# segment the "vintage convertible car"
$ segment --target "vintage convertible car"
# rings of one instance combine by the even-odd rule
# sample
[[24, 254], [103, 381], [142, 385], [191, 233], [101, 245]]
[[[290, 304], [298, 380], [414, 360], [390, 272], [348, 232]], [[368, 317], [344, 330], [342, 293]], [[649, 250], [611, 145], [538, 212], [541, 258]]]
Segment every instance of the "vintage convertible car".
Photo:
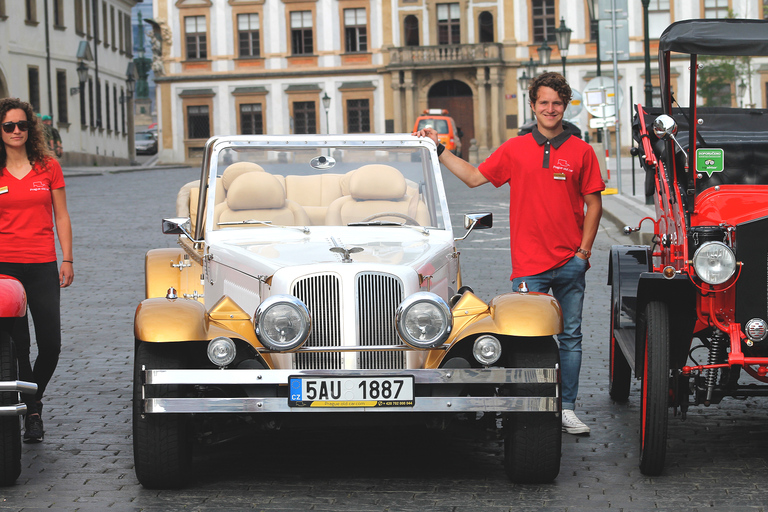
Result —
[[26, 406], [20, 399], [19, 392], [32, 393], [37, 392], [37, 384], [18, 380], [17, 362], [10, 334], [15, 319], [26, 315], [27, 304], [25, 290], [19, 281], [11, 277], [0, 274], [0, 485], [4, 486], [13, 484], [21, 473], [21, 416], [26, 413]]
[[[237, 136], [211, 138], [205, 146], [201, 179], [183, 186], [177, 196], [177, 217], [163, 220], [163, 231], [178, 235], [178, 247], [150, 250], [146, 256], [146, 296], [135, 313], [135, 362], [133, 427], [135, 472], [144, 487], [178, 487], [188, 481], [193, 446], [199, 442], [215, 442], [245, 430], [331, 424], [380, 425], [386, 423], [442, 427], [458, 418], [503, 431], [505, 472], [515, 482], [549, 482], [559, 473], [561, 441], [559, 357], [554, 336], [563, 329], [559, 303], [549, 295], [530, 293], [524, 288], [485, 302], [464, 286], [435, 145], [429, 140], [405, 135]], [[466, 237], [471, 230], [491, 227], [492, 215], [480, 213], [465, 216]]]
[[[706, 99], [696, 96], [707, 77], [720, 76], [714, 83], [720, 90], [731, 85], [716, 72], [729, 68], [728, 77], [735, 77], [736, 71], [753, 69], [768, 56], [768, 24], [764, 20], [686, 20], [670, 25], [658, 40], [662, 105], [660, 109], [637, 106], [634, 128], [640, 162], [654, 182], [656, 218], [646, 218], [655, 225], [652, 245], [625, 245], [612, 247], [608, 283], [611, 287], [610, 397], [621, 402], [629, 398], [631, 370], [642, 382], [640, 425], [640, 470], [647, 475], [659, 475], [664, 468], [670, 410], [685, 419], [689, 405], [713, 405], [728, 397], [768, 396], [768, 294], [768, 110], [705, 106]], [[691, 94], [687, 106], [673, 97], [673, 77], [687, 68]], [[640, 227], [626, 227], [627, 234]]]

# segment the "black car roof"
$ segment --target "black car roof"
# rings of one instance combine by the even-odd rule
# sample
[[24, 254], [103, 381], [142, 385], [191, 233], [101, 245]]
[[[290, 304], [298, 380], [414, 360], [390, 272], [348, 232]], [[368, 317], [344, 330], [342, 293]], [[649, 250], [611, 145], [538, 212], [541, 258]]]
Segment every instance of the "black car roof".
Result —
[[744, 19], [693, 19], [676, 22], [670, 25], [661, 35], [659, 41], [659, 52], [673, 51], [681, 53], [703, 55], [768, 55], [768, 22], [764, 20]]

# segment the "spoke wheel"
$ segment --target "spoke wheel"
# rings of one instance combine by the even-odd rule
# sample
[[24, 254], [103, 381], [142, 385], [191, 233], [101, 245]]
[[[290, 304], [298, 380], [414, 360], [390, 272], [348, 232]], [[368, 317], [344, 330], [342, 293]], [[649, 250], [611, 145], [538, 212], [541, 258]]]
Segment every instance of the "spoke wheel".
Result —
[[[520, 413], [504, 413], [504, 468], [509, 479], [516, 483], [547, 483], [553, 481], [559, 473], [560, 468], [562, 433], [562, 421], [559, 413], [518, 412]], [[518, 343], [507, 360], [507, 367], [534, 368], [555, 368], [559, 363], [559, 352], [556, 342], [551, 338], [543, 338]], [[502, 394], [517, 396], [559, 396], [559, 384], [520, 384], [502, 388]]]
[[668, 426], [670, 386], [670, 324], [668, 306], [662, 302], [655, 301], [648, 304], [645, 315], [645, 330], [646, 338], [644, 354], [644, 367], [642, 385], [640, 438], [640, 469], [643, 474], [652, 476], [661, 474], [664, 466]]
[[[171, 347], [158, 344], [140, 343], [136, 351], [133, 390], [133, 439], [135, 471], [138, 480], [145, 488], [182, 488], [188, 481], [192, 459], [190, 438], [186, 416], [179, 414], [143, 414], [142, 393], [142, 367], [149, 369], [169, 369], [182, 367], [178, 358], [174, 358], [170, 351]], [[180, 385], [159, 385], [151, 387], [151, 394], [147, 393], [147, 398], [180, 397]]]
[[[15, 416], [0, 416], [0, 485], [4, 486], [13, 484], [21, 473], [21, 417]], [[9, 332], [4, 326], [0, 326], [0, 381], [15, 381], [18, 377], [16, 356]], [[19, 403], [19, 393], [3, 392], [0, 395], [0, 405], [14, 405]]]
[[620, 311], [615, 302], [614, 288], [612, 286], [611, 295], [611, 311], [610, 334], [609, 386], [609, 395], [613, 401], [624, 402], [629, 398], [631, 375], [631, 369], [627, 360], [616, 340], [614, 332], [619, 319]]

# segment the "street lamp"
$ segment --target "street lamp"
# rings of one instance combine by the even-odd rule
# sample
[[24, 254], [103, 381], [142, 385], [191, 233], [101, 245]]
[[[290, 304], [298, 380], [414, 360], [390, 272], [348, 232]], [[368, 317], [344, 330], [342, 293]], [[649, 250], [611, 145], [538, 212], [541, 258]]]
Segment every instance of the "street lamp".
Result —
[[743, 98], [745, 94], [747, 89], [747, 85], [744, 81], [743, 79], [742, 79], [737, 88], [737, 92], [739, 99], [740, 108], [743, 108]]
[[539, 62], [542, 67], [549, 65], [552, 49], [547, 43], [545, 39], [537, 49], [539, 58]]
[[89, 73], [88, 68], [84, 61], [81, 60], [77, 67], [77, 71], [78, 79], [80, 84], [84, 84], [88, 79], [88, 75]]
[[329, 126], [329, 118], [328, 116], [331, 99], [328, 95], [326, 91], [321, 99], [325, 111], [326, 117], [326, 133], [328, 134], [330, 133]]
[[528, 88], [531, 79], [524, 70], [522, 75], [519, 79], [520, 86], [523, 91], [523, 124], [527, 123], [527, 116], [526, 112], [528, 108], [526, 104], [526, 92]]
[[561, 16], [561, 24], [559, 28], [555, 29], [557, 44], [561, 56], [563, 69], [563, 75], [565, 78], [566, 70], [566, 59], [570, 42], [572, 30], [566, 26], [564, 19]]

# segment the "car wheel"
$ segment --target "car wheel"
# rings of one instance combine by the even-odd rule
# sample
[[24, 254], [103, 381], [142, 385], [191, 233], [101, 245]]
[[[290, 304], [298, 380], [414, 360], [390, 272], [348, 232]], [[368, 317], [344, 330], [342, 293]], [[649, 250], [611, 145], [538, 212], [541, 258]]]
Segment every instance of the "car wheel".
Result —
[[626, 358], [618, 344], [614, 334], [615, 326], [619, 317], [620, 312], [615, 303], [614, 287], [612, 285], [611, 294], [610, 349], [609, 372], [609, 395], [613, 401], [622, 402], [627, 401], [630, 392], [631, 370]]
[[[142, 366], [148, 369], [159, 368], [181, 368], [181, 363], [171, 354], [169, 346], [141, 342], [136, 349], [133, 391], [133, 439], [135, 472], [138, 480], [145, 488], [182, 488], [188, 481], [192, 458], [186, 417], [181, 414], [143, 414], [142, 393]], [[180, 385], [157, 385], [146, 396], [155, 398], [179, 396]]]
[[[559, 473], [560, 468], [562, 433], [562, 422], [560, 414], [552, 412], [521, 412], [504, 414], [504, 468], [509, 479], [516, 483], [545, 483], [553, 481]], [[556, 368], [559, 364], [559, 352], [555, 339], [545, 338], [518, 343], [507, 362], [511, 367], [530, 368]], [[559, 384], [523, 384], [502, 388], [502, 394], [514, 396], [540, 396], [559, 397]]]
[[[13, 484], [21, 473], [21, 416], [0, 416], [0, 485], [4, 486]], [[14, 381], [18, 379], [17, 364], [14, 348], [8, 331], [3, 325], [0, 329], [0, 381]], [[19, 403], [19, 393], [3, 392], [0, 395], [0, 405], [14, 405]]]
[[645, 337], [644, 364], [642, 386], [640, 436], [640, 471], [646, 475], [659, 475], [663, 471], [666, 449], [670, 387], [670, 326], [668, 306], [664, 302], [654, 301], [648, 304], [645, 311]]

